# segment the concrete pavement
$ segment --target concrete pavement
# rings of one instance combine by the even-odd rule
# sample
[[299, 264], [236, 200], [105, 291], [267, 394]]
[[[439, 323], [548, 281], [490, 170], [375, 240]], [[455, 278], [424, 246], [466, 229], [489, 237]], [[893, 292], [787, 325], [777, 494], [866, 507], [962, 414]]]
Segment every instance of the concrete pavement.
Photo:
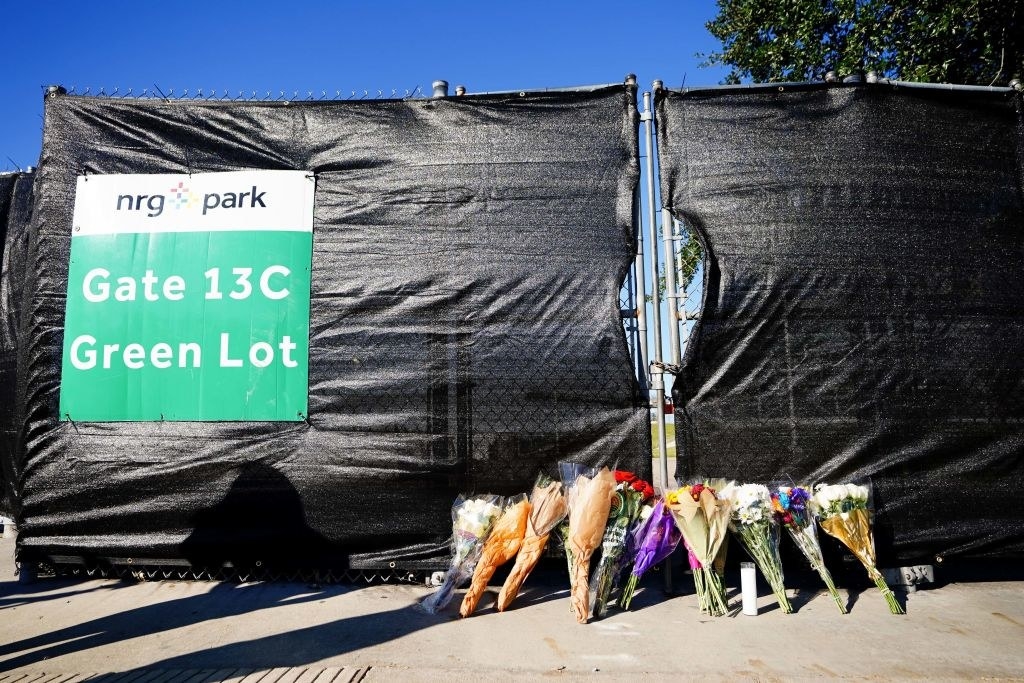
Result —
[[1024, 582], [954, 583], [908, 595], [906, 616], [892, 616], [874, 589], [849, 594], [850, 614], [843, 617], [812, 582], [791, 592], [797, 614], [783, 615], [762, 583], [760, 616], [701, 616], [688, 578], [678, 580], [681, 595], [665, 597], [660, 576], [648, 577], [631, 610], [582, 626], [569, 613], [565, 573], [554, 563], [529, 580], [516, 610], [497, 614], [486, 596], [476, 616], [459, 620], [456, 601], [442, 616], [426, 615], [416, 605], [431, 590], [415, 585], [353, 586], [255, 583], [235, 584], [170, 580], [132, 584], [111, 580], [42, 579], [33, 584], [20, 585], [14, 575], [12, 538], [0, 542], [0, 683], [77, 683], [94, 674], [93, 683], [195, 683], [218, 680], [270, 683], [411, 680], [637, 679], [781, 680], [830, 678], [913, 679], [1024, 679]]

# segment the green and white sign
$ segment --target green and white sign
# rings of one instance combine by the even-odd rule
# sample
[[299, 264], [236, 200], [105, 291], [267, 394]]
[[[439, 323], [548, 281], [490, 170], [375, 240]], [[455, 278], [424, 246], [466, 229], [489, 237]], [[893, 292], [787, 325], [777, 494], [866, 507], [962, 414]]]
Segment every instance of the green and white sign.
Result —
[[244, 171], [185, 175], [95, 175], [78, 177], [73, 220], [60, 397], [60, 418], [78, 421], [303, 420], [307, 414], [309, 312], [313, 209], [315, 179], [307, 171]]

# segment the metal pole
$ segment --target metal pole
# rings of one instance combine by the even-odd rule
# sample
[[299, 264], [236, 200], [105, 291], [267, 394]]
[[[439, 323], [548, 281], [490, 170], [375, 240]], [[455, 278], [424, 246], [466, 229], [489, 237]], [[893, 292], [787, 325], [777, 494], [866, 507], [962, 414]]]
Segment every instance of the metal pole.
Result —
[[681, 345], [679, 325], [679, 303], [682, 298], [677, 290], [677, 274], [678, 260], [676, 248], [677, 238], [676, 227], [679, 223], [673, 219], [669, 210], [663, 207], [661, 211], [663, 245], [667, 267], [665, 272], [669, 322], [670, 348], [673, 364], [678, 366], [681, 362]]
[[[635, 297], [634, 301], [637, 333], [639, 348], [640, 373], [643, 377], [643, 390], [647, 396], [648, 407], [649, 405], [650, 374], [646, 314], [646, 288], [644, 258], [644, 242], [640, 201], [635, 203], [634, 225], [637, 229], [635, 235], [637, 245], [633, 268], [633, 274], [635, 286]], [[635, 86], [637, 82], [635, 74], [627, 74], [625, 84]]]
[[661, 471], [661, 485], [666, 491], [669, 486], [665, 430], [663, 370], [658, 366], [662, 361], [661, 300], [659, 289], [659, 272], [655, 202], [654, 163], [654, 145], [653, 141], [654, 123], [651, 108], [651, 93], [646, 91], [643, 95], [643, 111], [640, 118], [645, 124], [645, 141], [647, 180], [647, 204], [648, 234], [650, 249], [651, 290], [653, 339], [650, 370], [651, 388], [655, 394], [655, 411], [659, 432], [659, 452]]
[[[644, 379], [644, 390], [648, 391], [650, 384], [650, 373], [646, 315], [646, 290], [644, 256], [644, 242], [641, 217], [640, 216], [641, 210], [638, 203], [636, 213], [637, 237], [637, 249], [633, 267], [636, 286], [635, 310], [641, 368]], [[649, 393], [647, 399], [649, 404]]]
[[621, 316], [628, 326], [631, 355], [631, 359], [633, 363], [633, 370], [643, 396], [648, 395], [648, 384], [647, 371], [644, 362], [644, 354], [647, 347], [641, 348], [640, 342], [641, 338], [637, 320], [639, 310], [637, 303], [637, 280], [632, 266], [627, 273], [626, 281], [627, 297], [626, 303], [629, 307], [621, 310]]
[[[650, 252], [653, 337], [652, 360], [650, 367], [650, 385], [654, 395], [656, 420], [658, 426], [659, 458], [662, 490], [667, 491], [669, 486], [666, 428], [664, 372], [661, 365], [662, 357], [662, 342], [661, 327], [657, 233], [655, 204], [654, 159], [654, 117], [651, 105], [651, 93], [646, 91], [643, 95], [643, 110], [640, 118], [645, 124], [645, 140], [647, 183], [647, 211]], [[664, 564], [665, 591], [670, 593], [672, 589], [671, 563], [667, 560]], [[661, 81], [654, 81], [654, 90], [660, 89]]]

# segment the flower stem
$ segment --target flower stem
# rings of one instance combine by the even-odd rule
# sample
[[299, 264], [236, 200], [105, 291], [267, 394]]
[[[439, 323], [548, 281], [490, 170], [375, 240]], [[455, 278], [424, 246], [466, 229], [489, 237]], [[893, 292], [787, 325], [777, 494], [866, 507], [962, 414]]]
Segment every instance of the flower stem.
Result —
[[783, 613], [789, 614], [793, 611], [787, 597], [782, 574], [781, 565], [771, 547], [771, 542], [766, 534], [759, 533], [756, 529], [741, 527], [739, 536], [750, 555], [755, 561], [762, 574], [769, 583]]
[[807, 560], [823, 581], [841, 613], [847, 614], [846, 607], [839, 594], [830, 573], [825, 565], [820, 546], [814, 536], [808, 536], [802, 531], [789, 528], [790, 535]]
[[628, 610], [636, 588], [638, 584], [639, 577], [631, 573], [628, 580], [623, 589], [618, 601], [621, 609]]
[[725, 598], [725, 592], [719, 576], [712, 567], [699, 570], [705, 573], [707, 589], [709, 596], [709, 613], [713, 616], [723, 616], [728, 610]]
[[829, 572], [822, 567], [819, 571], [819, 574], [825, 583], [830, 594], [842, 614], [847, 614], [847, 610], [841, 598]]
[[888, 586], [882, 576], [878, 575], [875, 579], [875, 584], [881, 592], [887, 603], [892, 614], [904, 614], [904, 611], [897, 601], [893, 592]]

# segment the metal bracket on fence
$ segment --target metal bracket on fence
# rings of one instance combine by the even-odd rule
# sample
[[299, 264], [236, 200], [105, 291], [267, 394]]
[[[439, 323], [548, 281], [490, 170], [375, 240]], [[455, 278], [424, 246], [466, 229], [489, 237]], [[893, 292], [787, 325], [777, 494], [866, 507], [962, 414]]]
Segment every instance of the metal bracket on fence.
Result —
[[657, 371], [659, 377], [666, 372], [673, 375], [677, 375], [681, 373], [682, 367], [678, 365], [655, 361], [651, 363], [651, 369], [652, 375]]
[[700, 312], [691, 312], [684, 309], [677, 311], [677, 315], [683, 320], [690, 320], [694, 321], [702, 319]]
[[901, 589], [906, 592], [915, 592], [920, 584], [935, 583], [935, 574], [933, 565], [916, 565], [912, 566], [893, 568], [884, 568], [880, 570], [889, 586], [896, 589]]
[[661, 362], [655, 361], [650, 363], [649, 372], [651, 379], [651, 384], [650, 389], [655, 391], [664, 390], [664, 385], [663, 376], [665, 369], [665, 364]]
[[620, 314], [621, 318], [626, 319], [636, 319], [638, 316], [638, 311], [635, 309], [621, 309]]

